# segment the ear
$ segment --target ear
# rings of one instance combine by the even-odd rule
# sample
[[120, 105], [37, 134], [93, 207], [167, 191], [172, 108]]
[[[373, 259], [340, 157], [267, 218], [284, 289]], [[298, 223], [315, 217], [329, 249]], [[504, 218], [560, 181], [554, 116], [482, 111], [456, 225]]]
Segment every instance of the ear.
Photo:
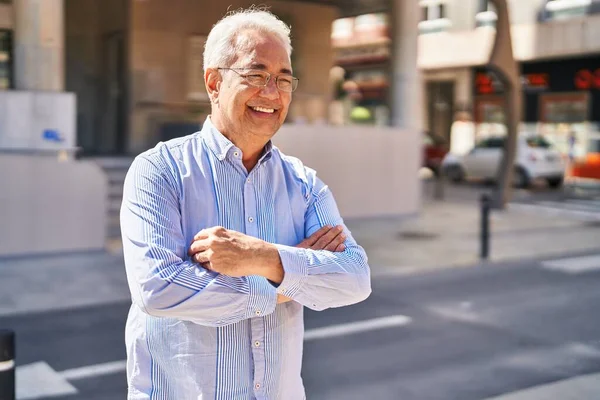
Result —
[[210, 68], [205, 71], [204, 77], [205, 81], [205, 85], [211, 102], [217, 103], [221, 85], [222, 81], [221, 74], [216, 68]]

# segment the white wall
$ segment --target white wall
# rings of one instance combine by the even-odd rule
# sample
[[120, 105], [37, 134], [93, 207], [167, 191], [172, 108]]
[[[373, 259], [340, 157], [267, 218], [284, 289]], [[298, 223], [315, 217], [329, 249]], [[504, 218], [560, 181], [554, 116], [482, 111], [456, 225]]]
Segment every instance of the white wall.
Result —
[[[74, 149], [76, 142], [76, 99], [73, 93], [62, 92], [10, 91], [0, 91], [0, 149], [43, 150], [49, 150]], [[49, 140], [44, 138], [45, 130], [55, 135], [60, 140]]]
[[[71, 251], [103, 249], [105, 244], [107, 187], [106, 177], [100, 168], [92, 161], [60, 161], [55, 157], [35, 155], [0, 153], [0, 233], [0, 257], [27, 254], [51, 253]], [[0, 267], [7, 261], [0, 259]]]
[[377, 217], [382, 216], [411, 216], [419, 211], [421, 194], [418, 173], [421, 161], [421, 136], [415, 132], [394, 129], [359, 126], [337, 127], [313, 125], [284, 125], [272, 141], [285, 153], [300, 158], [304, 164], [316, 170], [318, 175], [332, 190], [343, 218]]
[[[520, 61], [583, 55], [600, 52], [600, 15], [595, 15], [582, 18], [575, 18], [557, 21], [548, 21], [542, 24], [532, 23], [513, 25], [511, 30], [513, 47], [515, 58]], [[474, 30], [428, 34], [419, 36], [419, 49], [418, 62], [419, 68], [427, 70], [464, 67], [482, 65], [488, 61], [496, 31], [490, 28], [480, 28]]]

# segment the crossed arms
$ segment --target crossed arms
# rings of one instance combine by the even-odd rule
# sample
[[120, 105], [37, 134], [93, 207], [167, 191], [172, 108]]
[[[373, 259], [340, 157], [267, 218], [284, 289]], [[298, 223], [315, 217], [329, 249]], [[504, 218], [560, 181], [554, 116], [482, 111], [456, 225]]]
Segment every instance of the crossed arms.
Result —
[[209, 326], [221, 326], [273, 312], [277, 304], [291, 300], [315, 310], [344, 306], [364, 300], [370, 293], [370, 274], [366, 255], [343, 226], [337, 207], [329, 189], [318, 180], [305, 219], [305, 234], [307, 238], [295, 247], [269, 243], [247, 235], [220, 227], [214, 227], [200, 231], [195, 237], [193, 243], [186, 243], [182, 230], [177, 191], [171, 178], [151, 161], [139, 156], [132, 165], [125, 181], [121, 220], [126, 270], [134, 303], [150, 315], [178, 318]]

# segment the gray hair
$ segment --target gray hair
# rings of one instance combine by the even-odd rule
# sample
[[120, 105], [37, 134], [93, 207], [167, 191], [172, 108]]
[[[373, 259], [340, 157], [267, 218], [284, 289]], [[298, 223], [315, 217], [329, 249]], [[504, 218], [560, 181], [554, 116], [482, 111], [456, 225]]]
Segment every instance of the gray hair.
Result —
[[204, 72], [209, 68], [224, 67], [230, 66], [238, 52], [245, 43], [238, 40], [238, 34], [245, 30], [256, 30], [261, 32], [274, 34], [281, 39], [290, 57], [292, 50], [290, 35], [290, 27], [265, 8], [259, 8], [254, 6], [247, 9], [242, 9], [235, 11], [229, 13], [214, 25], [209, 34], [205, 45], [204, 54]]

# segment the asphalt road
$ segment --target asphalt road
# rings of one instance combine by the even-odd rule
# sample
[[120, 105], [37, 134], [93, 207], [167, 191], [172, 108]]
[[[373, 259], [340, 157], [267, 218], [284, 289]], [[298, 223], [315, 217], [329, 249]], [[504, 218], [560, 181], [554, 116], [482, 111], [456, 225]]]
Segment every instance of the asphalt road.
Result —
[[[419, 275], [377, 277], [373, 283], [374, 292], [367, 301], [355, 306], [321, 312], [306, 312], [306, 328], [310, 331], [329, 326], [393, 316], [407, 316], [405, 324], [377, 329], [375, 325], [366, 331], [328, 338], [318, 337], [306, 342], [303, 375], [309, 399], [432, 400], [478, 400], [580, 375], [600, 372], [600, 323], [597, 307], [600, 302], [600, 256], [584, 259], [574, 259], [551, 269], [537, 262], [490, 265], [433, 272]], [[124, 358], [123, 329], [128, 303], [118, 303], [83, 309], [1, 317], [0, 327], [11, 327], [17, 331], [17, 362], [21, 370], [41, 362], [59, 377], [72, 377], [67, 383], [78, 393], [51, 398], [58, 399], [112, 400], [125, 398], [126, 384], [121, 362]], [[86, 370], [80, 368], [93, 365], [109, 367]]]

